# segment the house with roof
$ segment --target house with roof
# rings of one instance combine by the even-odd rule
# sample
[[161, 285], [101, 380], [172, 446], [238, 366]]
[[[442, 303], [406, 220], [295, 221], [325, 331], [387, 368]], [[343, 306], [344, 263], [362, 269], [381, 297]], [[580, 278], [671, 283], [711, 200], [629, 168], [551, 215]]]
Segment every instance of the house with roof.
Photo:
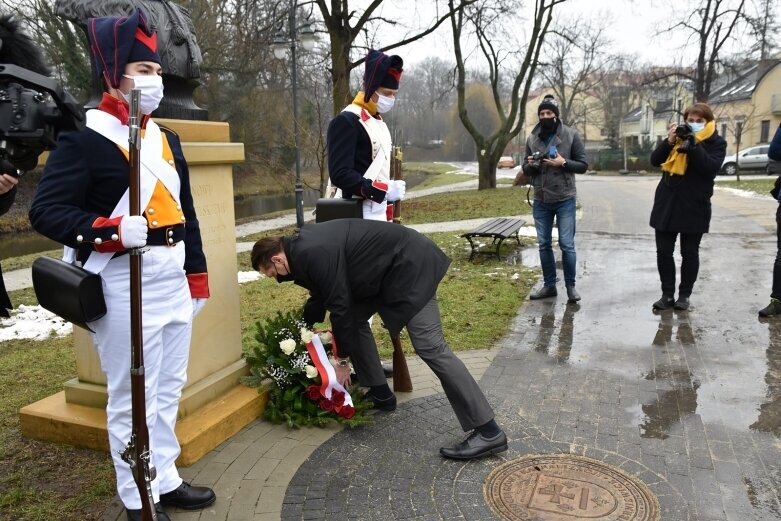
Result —
[[728, 154], [735, 154], [739, 149], [768, 143], [781, 121], [781, 54], [776, 57], [755, 62], [741, 71], [723, 85], [712, 91], [709, 103], [713, 110], [716, 119], [718, 132], [728, 141]]

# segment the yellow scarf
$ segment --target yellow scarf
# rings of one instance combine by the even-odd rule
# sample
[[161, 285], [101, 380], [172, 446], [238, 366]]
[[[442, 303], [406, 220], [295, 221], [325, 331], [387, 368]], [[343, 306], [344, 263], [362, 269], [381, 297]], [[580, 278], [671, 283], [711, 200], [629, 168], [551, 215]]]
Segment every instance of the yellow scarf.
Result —
[[[667, 159], [661, 166], [664, 171], [672, 175], [684, 175], [686, 171], [688, 163], [688, 154], [678, 152], [678, 148], [682, 142], [681, 138], [676, 138], [676, 142], [673, 149], [668, 156]], [[716, 129], [715, 120], [707, 123], [701, 131], [696, 132], [694, 136], [697, 143], [705, 140], [711, 137], [714, 133]]]
[[370, 115], [375, 116], [377, 115], [377, 108], [376, 103], [370, 100], [365, 101], [365, 95], [363, 91], [359, 91], [352, 103], [360, 106], [368, 111]]

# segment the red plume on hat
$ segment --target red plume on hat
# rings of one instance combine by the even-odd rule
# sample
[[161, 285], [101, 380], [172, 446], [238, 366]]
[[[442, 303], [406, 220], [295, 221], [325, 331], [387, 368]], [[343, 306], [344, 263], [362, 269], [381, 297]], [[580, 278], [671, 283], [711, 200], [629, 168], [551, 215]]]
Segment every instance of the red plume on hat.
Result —
[[379, 86], [392, 89], [398, 89], [403, 69], [403, 62], [402, 58], [396, 55], [389, 56], [377, 50], [370, 50], [365, 61], [365, 70], [363, 80], [363, 88], [366, 100], [369, 100]]
[[138, 7], [131, 15], [120, 17], [112, 17], [90, 18], [87, 22], [87, 31], [90, 47], [90, 51], [95, 61], [97, 73], [105, 78], [110, 87], [117, 88], [127, 63], [149, 61], [160, 64], [161, 60], [157, 47], [157, 34], [150, 28], [146, 14]]

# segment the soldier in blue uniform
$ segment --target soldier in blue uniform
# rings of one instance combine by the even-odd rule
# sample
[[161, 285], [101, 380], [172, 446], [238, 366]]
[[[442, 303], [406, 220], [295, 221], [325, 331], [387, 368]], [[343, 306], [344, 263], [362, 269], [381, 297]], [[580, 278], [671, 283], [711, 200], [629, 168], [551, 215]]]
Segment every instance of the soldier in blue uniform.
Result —
[[[215, 501], [215, 493], [209, 488], [191, 486], [181, 479], [174, 462], [181, 451], [174, 430], [181, 391], [185, 383], [193, 319], [209, 297], [207, 269], [198, 222], [193, 204], [188, 169], [177, 134], [156, 124], [150, 117], [164, 95], [156, 36], [140, 8], [128, 17], [89, 18], [87, 25], [90, 50], [106, 88], [98, 109], [87, 112], [87, 130], [62, 134], [45, 167], [28, 216], [36, 231], [65, 245], [65, 260], [82, 263], [84, 268], [102, 276], [107, 310], [105, 317], [90, 323], [93, 340], [107, 379], [108, 398], [107, 411], [109, 442], [117, 479], [117, 489], [130, 520], [141, 519], [141, 501], [128, 464], [120, 456], [131, 436], [129, 272], [128, 249], [144, 247], [142, 280], [146, 410], [153, 464], [158, 476], [151, 484], [159, 520], [168, 520], [161, 503], [185, 509], [202, 509]], [[141, 182], [141, 216], [128, 216], [128, 103], [130, 88], [141, 89], [140, 108], [142, 113]]]

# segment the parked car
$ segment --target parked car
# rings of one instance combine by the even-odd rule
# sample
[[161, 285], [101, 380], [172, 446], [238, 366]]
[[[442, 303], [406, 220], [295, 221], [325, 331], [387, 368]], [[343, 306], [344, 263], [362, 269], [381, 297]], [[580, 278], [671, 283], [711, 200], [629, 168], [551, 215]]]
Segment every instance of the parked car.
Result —
[[516, 166], [515, 160], [514, 160], [512, 156], [502, 156], [499, 160], [497, 166], [497, 168], [512, 168]]
[[736, 155], [730, 155], [725, 157], [720, 173], [726, 175], [734, 175], [736, 172], [736, 167], [738, 164], [741, 170], [767, 170], [768, 164], [768, 153], [769, 145], [763, 145], [746, 148], [742, 150]]

